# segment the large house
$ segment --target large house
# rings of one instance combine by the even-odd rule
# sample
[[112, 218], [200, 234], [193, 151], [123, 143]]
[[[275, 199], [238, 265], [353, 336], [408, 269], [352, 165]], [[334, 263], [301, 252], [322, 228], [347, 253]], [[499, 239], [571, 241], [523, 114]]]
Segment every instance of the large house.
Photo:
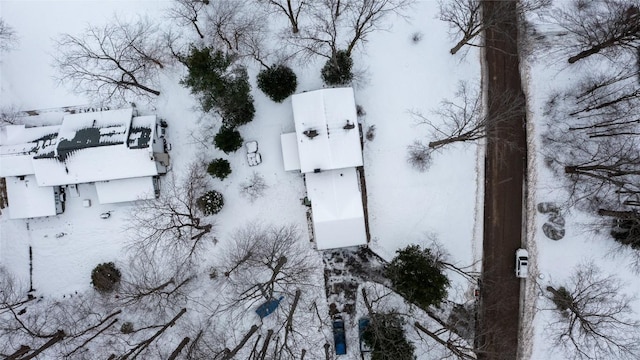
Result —
[[363, 166], [362, 149], [354, 96], [353, 88], [332, 88], [311, 91], [293, 95], [292, 102], [295, 132], [282, 134], [281, 141], [285, 171], [299, 171], [304, 174], [308, 197], [311, 203], [314, 237], [318, 250], [363, 245], [367, 243], [362, 196], [357, 168]]
[[23, 125], [9, 125], [0, 129], [0, 177], [5, 177], [10, 219], [17, 219], [57, 215], [63, 211], [65, 196], [77, 195], [77, 184], [94, 183], [100, 204], [113, 203], [155, 198], [157, 194], [157, 176], [166, 172], [169, 162], [164, 140], [157, 135], [160, 126], [155, 115], [137, 116], [131, 108], [125, 109], [84, 112], [64, 115], [61, 125], [34, 127], [27, 127]]

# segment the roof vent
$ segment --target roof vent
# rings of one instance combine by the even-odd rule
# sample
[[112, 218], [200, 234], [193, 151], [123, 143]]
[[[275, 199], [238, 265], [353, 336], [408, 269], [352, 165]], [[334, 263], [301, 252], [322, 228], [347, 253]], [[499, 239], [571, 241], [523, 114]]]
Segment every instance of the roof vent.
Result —
[[351, 121], [347, 119], [346, 121], [346, 125], [343, 128], [343, 129], [348, 130], [355, 128], [355, 124], [350, 122]]
[[312, 139], [320, 134], [314, 129], [309, 129], [304, 131], [303, 130], [303, 134], [307, 136], [308, 138]]

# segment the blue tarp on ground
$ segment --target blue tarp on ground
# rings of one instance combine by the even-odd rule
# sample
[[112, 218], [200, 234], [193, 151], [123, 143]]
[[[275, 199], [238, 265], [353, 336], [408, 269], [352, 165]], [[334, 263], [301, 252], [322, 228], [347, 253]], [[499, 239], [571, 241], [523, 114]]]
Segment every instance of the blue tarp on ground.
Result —
[[275, 311], [279, 305], [280, 301], [284, 298], [282, 297], [278, 298], [280, 299], [275, 299], [273, 298], [262, 304], [256, 309], [256, 313], [258, 314], [261, 319], [269, 315]]

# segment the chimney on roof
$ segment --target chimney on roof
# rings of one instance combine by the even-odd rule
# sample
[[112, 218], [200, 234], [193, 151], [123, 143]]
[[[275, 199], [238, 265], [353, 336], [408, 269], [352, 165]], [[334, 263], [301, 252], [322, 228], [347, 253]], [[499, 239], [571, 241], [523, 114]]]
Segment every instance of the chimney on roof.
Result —
[[304, 131], [303, 130], [303, 134], [307, 136], [308, 138], [312, 139], [317, 136], [319, 135], [317, 131], [318, 130], [313, 129], [309, 129]]
[[343, 128], [343, 129], [348, 130], [355, 128], [355, 124], [350, 122], [351, 121], [347, 119], [346, 121], [346, 125]]

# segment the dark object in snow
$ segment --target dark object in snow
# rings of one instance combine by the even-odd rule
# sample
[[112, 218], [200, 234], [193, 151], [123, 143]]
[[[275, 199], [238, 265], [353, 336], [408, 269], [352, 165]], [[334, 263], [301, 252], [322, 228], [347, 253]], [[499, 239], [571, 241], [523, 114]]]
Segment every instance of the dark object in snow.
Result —
[[273, 298], [262, 304], [256, 309], [256, 312], [261, 319], [269, 315], [275, 311], [279, 305], [280, 301], [284, 298], [282, 296], [278, 299]]
[[206, 216], [214, 215], [220, 212], [224, 204], [224, 199], [223, 195], [219, 192], [215, 190], [211, 190], [206, 193], [202, 196], [198, 198], [196, 204], [203, 212]]
[[548, 218], [547, 222], [543, 224], [542, 229], [545, 236], [550, 239], [555, 241], [560, 240], [565, 236], [565, 221], [564, 217], [560, 213], [560, 209], [555, 203], [551, 202], [542, 202], [537, 204], [537, 210], [542, 214], [548, 214]]
[[346, 125], [342, 127], [344, 128], [342, 129], [349, 130], [355, 128], [355, 124], [351, 122], [348, 120], [346, 120]]
[[125, 322], [121, 325], [120, 332], [124, 334], [129, 334], [133, 332], [134, 331], [134, 327], [132, 322]]
[[218, 158], [210, 162], [208, 166], [207, 171], [210, 175], [223, 181], [232, 171], [229, 163], [226, 159]]
[[110, 214], [110, 210], [109, 212], [101, 213], [100, 216], [101, 219], [106, 219], [110, 218], [111, 212]]
[[364, 317], [359, 319], [358, 324], [359, 339], [360, 347], [360, 351], [364, 353], [365, 352], [371, 352], [372, 348], [365, 343], [364, 338], [364, 333], [368, 327], [370, 322], [370, 320], [368, 317]]
[[336, 355], [342, 355], [346, 354], [346, 339], [345, 335], [344, 322], [340, 316], [336, 316], [333, 321], [333, 330], [335, 346], [335, 351]]
[[91, 275], [92, 283], [93, 287], [97, 290], [103, 293], [109, 293], [114, 291], [117, 287], [120, 281], [121, 277], [121, 273], [115, 266], [113, 262], [107, 263], [102, 263], [97, 266], [93, 270]]
[[318, 131], [314, 129], [310, 129], [303, 131], [303, 134], [307, 136], [308, 138], [312, 139], [317, 136], [319, 135]]
[[321, 76], [324, 83], [329, 86], [340, 85], [344, 85], [350, 83], [353, 78], [352, 68], [353, 62], [348, 51], [343, 50], [339, 50], [326, 62], [321, 71]]
[[235, 63], [236, 56], [225, 52], [206, 47], [202, 48], [191, 47], [188, 55], [184, 58], [189, 74], [181, 80], [181, 84], [189, 88], [193, 94], [197, 96], [204, 112], [208, 112], [213, 109], [221, 115], [223, 124], [230, 127], [236, 127], [247, 123], [253, 120], [255, 113], [255, 108], [246, 67]]
[[422, 248], [418, 245], [410, 245], [402, 249], [396, 251], [397, 255], [386, 267], [386, 275], [393, 284], [396, 291], [404, 296], [407, 300], [412, 302], [425, 309], [431, 306], [435, 306], [439, 307], [446, 297], [450, 282], [443, 270], [444, 265], [439, 260], [436, 254], [432, 253], [431, 249], [427, 248]]
[[544, 214], [551, 213], [559, 213], [559, 208], [555, 203], [549, 202], [541, 202], [537, 204], [537, 209], [540, 213]]
[[563, 227], [559, 227], [551, 223], [545, 223], [542, 227], [543, 232], [546, 237], [552, 240], [557, 241], [562, 239], [565, 235], [565, 230]]
[[297, 79], [295, 74], [292, 69], [284, 65], [275, 65], [264, 70], [260, 71], [257, 77], [257, 82], [258, 88], [264, 92], [269, 98], [278, 103], [281, 102], [294, 93], [297, 87]]
[[214, 143], [216, 147], [221, 150], [226, 154], [234, 152], [240, 148], [243, 143], [243, 139], [239, 131], [232, 127], [222, 126], [218, 133], [214, 136]]

